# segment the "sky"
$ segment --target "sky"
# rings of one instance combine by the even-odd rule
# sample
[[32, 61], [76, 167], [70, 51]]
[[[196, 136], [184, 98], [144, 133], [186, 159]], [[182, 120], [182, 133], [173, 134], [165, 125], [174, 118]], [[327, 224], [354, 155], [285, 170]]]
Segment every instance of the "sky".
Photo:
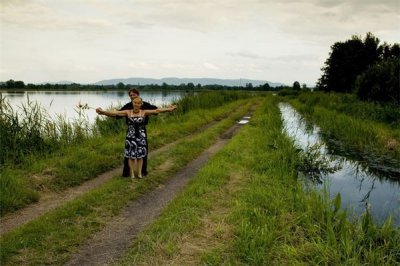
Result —
[[27, 83], [70, 81], [85, 84], [107, 79], [138, 77], [151, 78], [177, 77], [186, 78], [256, 79], [293, 85], [294, 80], [313, 87], [321, 75], [321, 68], [329, 55], [331, 44], [348, 40], [354, 35], [364, 38], [367, 32], [371, 32], [383, 42], [391, 44], [400, 42], [400, 0], [283, 0], [279, 1], [263, 0], [74, 0], [0, 0], [0, 81], [21, 80]]

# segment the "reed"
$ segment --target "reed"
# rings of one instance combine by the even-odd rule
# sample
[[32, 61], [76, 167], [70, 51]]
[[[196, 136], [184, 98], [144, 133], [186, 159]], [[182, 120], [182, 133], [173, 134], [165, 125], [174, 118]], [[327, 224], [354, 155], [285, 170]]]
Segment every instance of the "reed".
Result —
[[205, 91], [207, 92], [195, 93], [189, 93], [180, 99], [179, 103], [179, 107], [177, 110], [178, 113], [184, 113], [188, 111], [188, 110], [203, 109], [215, 108], [224, 104], [241, 99], [246, 99], [254, 96], [254, 94], [249, 92], [235, 91], [237, 92], [227, 91]]
[[366, 102], [358, 100], [356, 96], [352, 94], [329, 93], [317, 92], [303, 92], [298, 95], [297, 99], [306, 106], [314, 107], [319, 106], [334, 111], [351, 116], [358, 119], [372, 121], [386, 124], [390, 126], [394, 129], [400, 129], [400, 110], [399, 106], [388, 104], [382, 104], [371, 102]]
[[337, 171], [341, 168], [340, 164], [337, 165], [333, 164], [334, 159], [329, 157], [325, 154], [321, 152], [322, 143], [317, 143], [308, 147], [308, 149], [304, 151], [300, 149], [298, 149], [299, 156], [299, 160], [298, 171], [305, 175], [309, 179], [313, 182], [321, 184], [323, 183], [323, 177], [329, 173], [333, 173]]
[[31, 162], [25, 159], [30, 155], [34, 155], [38, 157], [44, 156], [73, 143], [79, 143], [91, 135], [91, 129], [88, 120], [82, 113], [71, 123], [63, 116], [59, 115], [54, 119], [50, 115], [38, 102], [31, 101], [27, 97], [27, 103], [20, 106], [14, 109], [5, 98], [0, 95], [0, 135], [1, 139], [0, 158], [0, 164], [19, 165]]

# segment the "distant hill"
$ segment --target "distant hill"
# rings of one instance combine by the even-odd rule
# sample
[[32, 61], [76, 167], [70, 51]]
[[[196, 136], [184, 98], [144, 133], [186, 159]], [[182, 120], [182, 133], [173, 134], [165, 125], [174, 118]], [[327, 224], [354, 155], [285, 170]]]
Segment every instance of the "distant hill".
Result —
[[59, 81], [53, 84], [65, 85], [64, 84], [66, 85], [73, 84], [76, 82], [68, 81]]
[[48, 84], [55, 85], [68, 85], [76, 83], [72, 81], [58, 81], [56, 82], [43, 82], [38, 84], [41, 85]]
[[195, 85], [199, 84], [204, 85], [212, 85], [235, 86], [246, 86], [246, 84], [250, 83], [254, 86], [264, 85], [266, 83], [273, 87], [284, 85], [285, 84], [262, 80], [240, 79], [227, 79], [205, 78], [181, 78], [169, 77], [167, 78], [156, 79], [150, 78], [137, 78], [115, 79], [111, 79], [99, 81], [93, 84], [96, 85], [115, 85], [121, 82], [126, 85], [126, 84], [137, 85], [151, 85], [149, 84], [157, 85], [161, 85], [165, 83], [169, 85], [177, 85], [191, 83]]

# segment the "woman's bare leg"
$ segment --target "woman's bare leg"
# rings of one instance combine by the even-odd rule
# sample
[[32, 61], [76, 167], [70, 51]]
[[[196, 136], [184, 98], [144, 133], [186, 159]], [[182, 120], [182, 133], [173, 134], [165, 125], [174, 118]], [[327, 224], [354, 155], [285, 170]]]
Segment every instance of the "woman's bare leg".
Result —
[[142, 178], [142, 170], [143, 162], [143, 158], [139, 158], [137, 159], [138, 171], [138, 177], [141, 178]]
[[129, 159], [129, 164], [130, 172], [130, 176], [131, 178], [135, 178], [134, 171], [135, 160], [130, 158]]

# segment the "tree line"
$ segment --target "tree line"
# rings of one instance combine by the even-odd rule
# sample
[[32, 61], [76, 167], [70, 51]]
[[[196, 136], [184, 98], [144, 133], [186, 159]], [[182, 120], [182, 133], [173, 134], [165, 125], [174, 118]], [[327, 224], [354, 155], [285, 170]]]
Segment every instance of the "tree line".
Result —
[[[76, 83], [68, 84], [52, 84], [48, 83], [44, 84], [26, 84], [22, 81], [7, 80], [9, 81], [0, 83], [0, 89], [8, 89], [24, 91], [25, 90], [78, 90], [76, 91], [85, 90], [127, 90], [132, 87], [135, 87], [141, 90], [183, 90], [188, 91], [211, 90], [234, 90], [269, 91], [279, 91], [283, 89], [292, 89], [292, 87], [283, 85], [274, 87], [267, 83], [257, 86], [253, 86], [252, 83], [248, 83], [243, 86], [230, 86], [214, 84], [215, 85], [205, 85], [190, 83], [183, 83], [179, 85], [174, 85], [163, 83], [161, 85], [155, 84], [141, 85], [120, 83], [113, 85], [102, 85], [84, 84], [84, 85]], [[297, 81], [293, 84], [300, 84]], [[306, 84], [303, 84], [303, 88], [305, 88]]]
[[331, 51], [324, 65], [321, 69], [323, 73], [316, 86], [318, 90], [329, 92], [331, 91], [349, 93], [354, 93], [362, 100], [386, 103], [390, 103], [400, 105], [400, 87], [399, 83], [400, 69], [400, 45], [397, 43], [391, 45], [385, 42], [381, 45], [379, 39], [369, 32], [363, 40], [360, 36], [352, 36], [352, 38], [343, 42], [337, 42], [331, 46]]

